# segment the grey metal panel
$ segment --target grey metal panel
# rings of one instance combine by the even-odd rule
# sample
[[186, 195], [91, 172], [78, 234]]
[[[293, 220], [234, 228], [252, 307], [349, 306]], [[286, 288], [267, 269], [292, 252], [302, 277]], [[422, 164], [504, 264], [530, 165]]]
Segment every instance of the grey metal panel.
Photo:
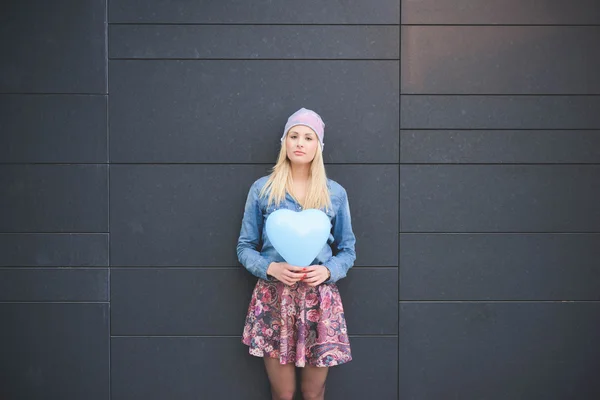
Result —
[[397, 318], [398, 302], [398, 268], [391, 268], [359, 267], [350, 270], [348, 276], [338, 282], [340, 293], [344, 307], [348, 328], [348, 332], [352, 335], [383, 335], [398, 334], [397, 328], [398, 324]]
[[356, 265], [365, 266], [398, 266], [398, 248], [397, 235], [399, 223], [398, 212], [398, 191], [399, 173], [397, 165], [327, 165], [328, 176], [341, 184], [347, 190], [352, 220], [353, 230], [356, 237], [356, 248], [357, 256]]
[[0, 92], [39, 93], [107, 93], [106, 59], [107, 53], [105, 35], [106, 11], [106, 0], [57, 0], [50, 2], [44, 0], [4, 1], [0, 13], [0, 53], [2, 57], [0, 64]]
[[600, 24], [600, 6], [596, 0], [550, 0], [532, 1], [510, 0], [480, 0], [476, 1], [466, 0], [402, 0], [402, 24], [552, 24], [566, 24], [570, 25], [581, 24]]
[[429, 95], [403, 95], [401, 99], [401, 128], [406, 129], [591, 129], [600, 129], [600, 96], [485, 96], [475, 95], [471, 96]]
[[129, 58], [144, 59], [148, 58], [191, 59], [217, 58], [222, 59], [349, 59], [399, 59], [400, 35], [399, 26], [355, 26], [259, 25], [112, 25], [109, 30], [110, 50], [110, 58]]
[[36, 268], [0, 268], [0, 301], [21, 301], [26, 302], [33, 301], [37, 302], [48, 301], [108, 301], [108, 269], [91, 268], [46, 268], [42, 269]]
[[459, 303], [401, 303], [400, 316], [399, 386], [401, 399], [438, 400], [486, 399], [493, 400], [518, 399], [538, 400], [575, 398], [586, 400], [597, 399], [600, 395], [600, 382], [593, 377], [600, 368], [600, 349], [597, 345], [597, 333], [600, 326], [600, 302], [527, 302]]
[[5, 191], [0, 198], [0, 232], [45, 232], [49, 233], [60, 232], [107, 232], [108, 226], [108, 167], [104, 165], [0, 165], [0, 186]]
[[600, 26], [573, 27], [569, 26], [404, 26], [402, 30], [402, 60], [401, 89], [403, 94], [594, 94], [600, 94], [600, 52], [596, 51], [600, 42]]
[[280, 146], [280, 139], [288, 116], [301, 107], [313, 109], [322, 116], [326, 124], [324, 158], [326, 162], [363, 163], [398, 162], [399, 100], [399, 61], [296, 61], [290, 60], [204, 61], [112, 60], [110, 64], [110, 157], [112, 162], [274, 163]]
[[350, 337], [353, 358], [352, 362], [329, 369], [325, 399], [338, 400], [371, 399], [388, 399], [392, 400], [398, 398], [398, 365], [397, 361], [398, 349], [398, 337]]
[[134, 23], [139, 22], [150, 23], [249, 23], [266, 24], [270, 23], [287, 24], [398, 24], [400, 20], [400, 0], [375, 0], [368, 2], [323, 2], [307, 4], [291, 0], [285, 0], [274, 2], [248, 2], [241, 0], [229, 0], [214, 2], [203, 2], [182, 0], [159, 1], [155, 0], [114, 0], [110, 2], [109, 19], [110, 23]]
[[108, 266], [108, 234], [5, 234], [0, 234], [0, 267], [7, 267], [32, 266], [47, 267]]
[[402, 300], [522, 300], [543, 301], [600, 300], [600, 269], [597, 264], [600, 257], [600, 234], [400, 234], [400, 295]]
[[236, 269], [141, 269], [125, 269], [113, 268], [111, 274], [111, 330], [113, 335], [241, 335], [250, 298], [256, 279], [240, 267]]
[[101, 96], [27, 95], [0, 95], [0, 162], [24, 163], [29, 162], [64, 163], [104, 163], [108, 161], [107, 148], [107, 97]]
[[[161, 400], [165, 399], [194, 400], [201, 398], [212, 399], [234, 399], [261, 400], [269, 397], [268, 381], [264, 369], [263, 359], [249, 355], [246, 345], [241, 344], [241, 337], [112, 337], [111, 342], [111, 400]], [[197, 319], [206, 317], [198, 314]]]
[[244, 203], [249, 189], [254, 180], [267, 173], [267, 166], [240, 165], [236, 166], [211, 165], [112, 165], [111, 170], [111, 234], [110, 236], [112, 266], [237, 266], [236, 246], [241, 225]]
[[600, 130], [581, 130], [577, 131], [561, 130], [511, 130], [507, 131], [481, 130], [403, 130], [400, 134], [400, 163], [552, 163], [556, 164], [565, 163], [600, 163]]
[[547, 166], [495, 165], [464, 165], [420, 166], [402, 165], [400, 173], [400, 220], [401, 232], [597, 232], [600, 225], [600, 210], [597, 206], [600, 200], [600, 188], [597, 184], [600, 178], [600, 166], [580, 165]]
[[106, 400], [109, 396], [109, 316], [108, 304], [40, 304], [2, 303], [0, 307], [0, 320], [3, 328], [0, 343], [0, 369], [3, 378], [0, 387], [0, 398], [5, 399], [25, 399]]

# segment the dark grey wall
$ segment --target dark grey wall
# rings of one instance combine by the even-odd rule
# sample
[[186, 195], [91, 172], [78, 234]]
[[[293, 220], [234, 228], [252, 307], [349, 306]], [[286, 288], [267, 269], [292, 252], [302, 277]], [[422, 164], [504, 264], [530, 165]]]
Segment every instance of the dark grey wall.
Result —
[[401, 38], [400, 253], [399, 393], [401, 399], [557, 399], [600, 399], [600, 383], [593, 377], [600, 369], [598, 338], [600, 327], [600, 184], [600, 15], [595, 1], [443, 0], [403, 0]]
[[236, 262], [235, 247], [247, 187], [273, 164], [286, 116], [302, 106], [318, 109], [327, 123], [326, 150], [327, 173], [348, 188], [357, 239], [357, 265], [341, 283], [355, 360], [330, 372], [328, 399], [596, 399], [600, 394], [597, 332], [600, 327], [599, 229], [600, 95], [599, 67], [600, 16], [592, 0], [546, 0], [525, 6], [519, 1], [405, 0], [308, 4], [283, 0], [277, 2], [97, 0], [5, 1], [0, 10], [0, 254], [0, 399], [267, 399], [268, 387], [261, 361], [248, 355], [239, 338], [254, 279]]

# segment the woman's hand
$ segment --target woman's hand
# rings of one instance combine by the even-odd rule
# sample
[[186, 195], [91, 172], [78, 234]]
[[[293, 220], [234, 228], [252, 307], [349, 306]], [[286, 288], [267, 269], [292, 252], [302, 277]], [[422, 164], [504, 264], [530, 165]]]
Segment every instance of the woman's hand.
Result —
[[303, 275], [307, 272], [308, 268], [296, 267], [284, 262], [272, 262], [268, 267], [267, 271], [267, 275], [272, 276], [283, 283], [287, 285], [292, 285], [302, 279]]
[[322, 265], [314, 265], [305, 268], [305, 273], [301, 280], [309, 286], [314, 287], [324, 282], [330, 278], [330, 272], [328, 268]]

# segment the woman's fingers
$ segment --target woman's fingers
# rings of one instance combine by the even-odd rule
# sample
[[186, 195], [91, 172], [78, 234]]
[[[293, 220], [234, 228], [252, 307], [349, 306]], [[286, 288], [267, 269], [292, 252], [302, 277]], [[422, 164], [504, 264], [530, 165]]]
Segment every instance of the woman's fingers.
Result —
[[317, 274], [318, 275], [310, 276], [309, 276], [303, 280], [303, 282], [310, 283], [320, 282], [324, 280], [325, 277], [322, 276]]
[[324, 280], [326, 279], [326, 275], [324, 271], [320, 270], [316, 270], [312, 272], [306, 274], [306, 278], [304, 280], [309, 282], [314, 279], [320, 280]]
[[320, 276], [321, 272], [319, 271], [315, 271], [307, 273], [306, 274], [306, 278], [313, 278], [319, 276]]
[[281, 281], [285, 284], [290, 286], [300, 281], [305, 283], [310, 286], [316, 286], [324, 281], [326, 277], [319, 265], [315, 265], [306, 267], [300, 267], [291, 265], [287, 263], [282, 263], [283, 267], [281, 273]]
[[290, 264], [286, 264], [286, 269], [290, 271], [297, 272], [309, 272], [313, 271], [317, 269], [317, 266], [300, 267], [291, 265]]
[[298, 280], [305, 274], [302, 273], [298, 273], [289, 271], [285, 271], [281, 274], [289, 279]]
[[327, 279], [327, 275], [326, 274], [322, 269], [319, 269], [312, 272], [308, 273], [306, 278], [302, 281], [306, 282], [309, 286], [316, 286], [320, 284], [326, 280]]
[[289, 271], [298, 272], [302, 271], [303, 267], [294, 266], [287, 263], [285, 265], [285, 269]]

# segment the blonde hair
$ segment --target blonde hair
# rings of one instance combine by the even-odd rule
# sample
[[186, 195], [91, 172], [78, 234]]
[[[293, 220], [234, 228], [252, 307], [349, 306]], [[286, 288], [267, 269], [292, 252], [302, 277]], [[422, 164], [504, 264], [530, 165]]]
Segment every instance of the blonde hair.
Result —
[[323, 208], [327, 209], [331, 207], [331, 201], [327, 184], [327, 178], [323, 161], [321, 145], [319, 144], [316, 151], [315, 156], [310, 165], [309, 177], [306, 195], [303, 203], [293, 196], [293, 183], [291, 169], [291, 163], [287, 155], [285, 143], [287, 139], [287, 134], [280, 150], [277, 161], [266, 183], [260, 192], [260, 196], [264, 197], [268, 191], [268, 206], [274, 203], [279, 204], [284, 201], [286, 192], [296, 199], [300, 203], [304, 209], [319, 209]]

